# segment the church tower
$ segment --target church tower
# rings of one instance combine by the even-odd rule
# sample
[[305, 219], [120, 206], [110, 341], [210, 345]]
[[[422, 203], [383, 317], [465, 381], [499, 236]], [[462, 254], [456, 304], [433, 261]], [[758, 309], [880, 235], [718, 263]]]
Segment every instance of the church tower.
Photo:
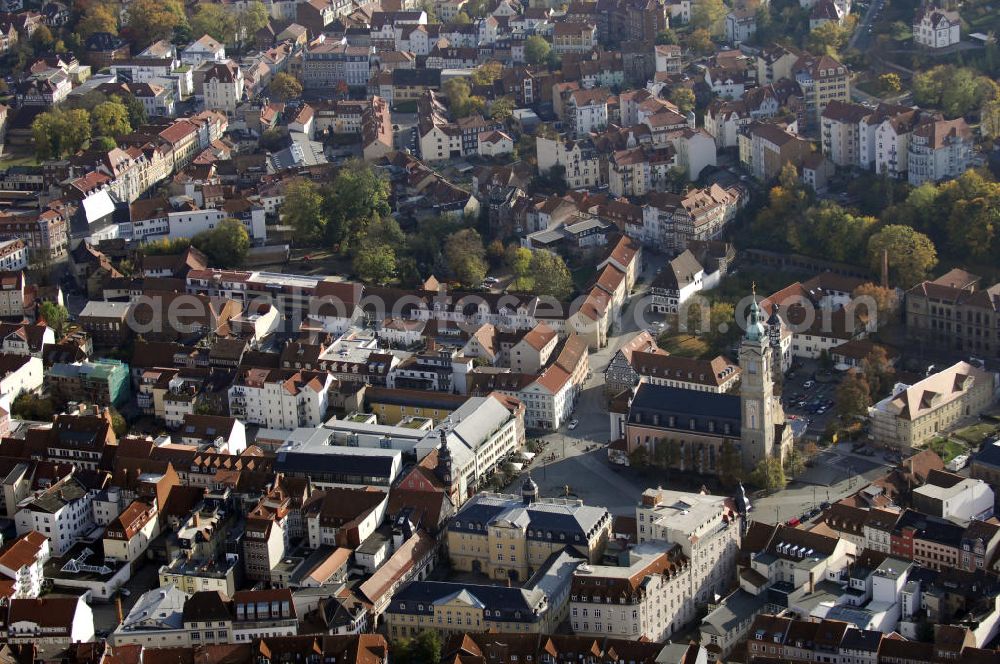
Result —
[[761, 460], [775, 454], [776, 425], [784, 420], [779, 398], [774, 395], [774, 362], [778, 361], [754, 289], [753, 299], [748, 315], [745, 333], [739, 349], [739, 364], [742, 370], [740, 394], [742, 419], [741, 428], [741, 448], [742, 466], [745, 472], [751, 472]]
[[450, 493], [454, 479], [453, 476], [453, 465], [450, 451], [447, 444], [447, 429], [442, 425], [440, 431], [440, 440], [438, 450], [437, 464], [434, 471], [438, 478], [443, 483]]

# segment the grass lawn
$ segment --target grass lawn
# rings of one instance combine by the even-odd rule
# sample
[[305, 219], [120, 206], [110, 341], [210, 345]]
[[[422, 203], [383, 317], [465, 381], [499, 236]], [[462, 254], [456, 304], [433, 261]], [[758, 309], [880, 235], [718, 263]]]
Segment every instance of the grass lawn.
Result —
[[8, 168], [14, 166], [38, 166], [39, 164], [38, 160], [35, 155], [15, 154], [9, 153], [0, 158], [0, 168]]
[[970, 445], [977, 446], [982, 442], [983, 438], [997, 431], [1000, 425], [988, 423], [981, 423], [972, 425], [956, 431], [952, 435], [957, 438]]
[[663, 335], [658, 339], [658, 343], [661, 348], [673, 355], [696, 358], [701, 357], [708, 353], [709, 349], [707, 343], [701, 338], [687, 334], [676, 334], [674, 335]]
[[751, 286], [756, 283], [756, 291], [759, 297], [765, 297], [789, 285], [799, 278], [799, 275], [785, 271], [761, 269], [752, 269], [740, 268], [736, 274], [731, 274], [724, 278], [716, 289], [702, 293], [712, 301], [722, 301], [736, 303], [751, 294]]
[[945, 463], [947, 463], [957, 456], [968, 451], [966, 447], [955, 441], [939, 437], [932, 440], [927, 444], [927, 448], [932, 450], [940, 456]]

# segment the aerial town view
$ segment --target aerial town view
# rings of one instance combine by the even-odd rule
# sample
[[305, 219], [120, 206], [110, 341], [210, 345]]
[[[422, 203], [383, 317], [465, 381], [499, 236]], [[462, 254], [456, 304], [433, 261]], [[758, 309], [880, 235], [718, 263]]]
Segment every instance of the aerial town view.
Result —
[[0, 0], [0, 664], [1000, 664], [1000, 3], [981, 0]]

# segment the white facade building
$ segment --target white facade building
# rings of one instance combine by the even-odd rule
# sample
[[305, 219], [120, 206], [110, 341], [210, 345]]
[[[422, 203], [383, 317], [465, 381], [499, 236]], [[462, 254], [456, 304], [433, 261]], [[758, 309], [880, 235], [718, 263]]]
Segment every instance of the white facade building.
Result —
[[691, 571], [687, 578], [684, 600], [696, 606], [712, 602], [715, 594], [723, 595], [731, 586], [736, 570], [736, 562], [740, 545], [740, 529], [734, 515], [726, 505], [728, 498], [721, 496], [689, 493], [659, 489], [646, 489], [636, 509], [638, 543], [658, 540], [677, 544], [689, 562]]
[[914, 42], [919, 45], [933, 49], [944, 48], [958, 44], [961, 40], [961, 20], [958, 12], [929, 7], [917, 11], [912, 25], [912, 31]]
[[58, 557], [66, 553], [79, 538], [89, 533], [95, 526], [92, 504], [93, 496], [78, 480], [72, 477], [54, 485], [40, 495], [26, 499], [20, 506], [15, 516], [16, 528], [19, 536], [32, 531], [39, 532], [50, 539], [52, 551]]
[[328, 393], [334, 382], [333, 376], [327, 372], [252, 369], [238, 379], [229, 390], [230, 414], [250, 423], [272, 429], [292, 430], [299, 427], [319, 426], [325, 419], [329, 403]]
[[606, 637], [661, 642], [667, 640], [680, 627], [694, 618], [697, 608], [690, 595], [691, 566], [676, 544], [660, 541], [648, 541], [628, 551], [628, 566], [584, 565], [577, 566], [573, 576], [569, 608], [571, 626], [575, 634], [594, 637]]

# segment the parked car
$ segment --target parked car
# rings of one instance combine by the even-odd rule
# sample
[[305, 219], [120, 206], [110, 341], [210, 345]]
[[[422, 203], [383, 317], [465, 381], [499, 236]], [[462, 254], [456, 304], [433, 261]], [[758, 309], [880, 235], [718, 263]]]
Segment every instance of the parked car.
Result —
[[801, 524], [801, 520], [798, 518], [793, 517], [786, 522], [786, 525], [792, 527], [796, 527]]
[[569, 422], [568, 427], [569, 430], [573, 430], [578, 427], [579, 422], [577, 419], [573, 419]]
[[821, 509], [825, 510], [830, 508], [831, 507], [831, 503], [827, 501], [825, 501], [821, 503]]
[[808, 390], [812, 388], [815, 384], [813, 380], [808, 380], [803, 383], [803, 388]]

